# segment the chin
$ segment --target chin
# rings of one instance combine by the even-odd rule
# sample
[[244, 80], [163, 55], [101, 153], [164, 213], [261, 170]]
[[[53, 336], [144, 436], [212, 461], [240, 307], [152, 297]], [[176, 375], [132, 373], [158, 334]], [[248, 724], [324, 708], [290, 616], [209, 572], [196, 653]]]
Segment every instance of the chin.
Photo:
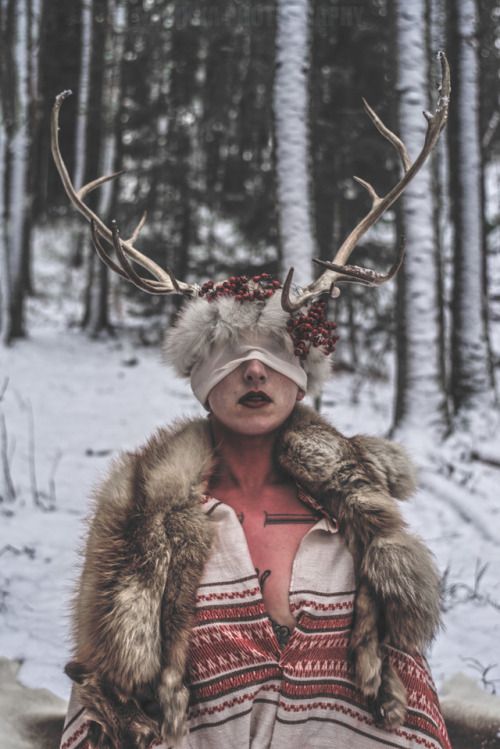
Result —
[[280, 427], [288, 417], [290, 412], [288, 410], [284, 413], [263, 413], [257, 412], [244, 413], [238, 419], [222, 420], [226, 427], [230, 428], [233, 432], [248, 436], [258, 436], [272, 433]]
[[248, 436], [262, 436], [273, 432], [278, 429], [282, 422], [277, 422], [273, 421], [271, 422], [262, 420], [255, 423], [247, 423], [239, 426], [233, 430], [237, 433]]

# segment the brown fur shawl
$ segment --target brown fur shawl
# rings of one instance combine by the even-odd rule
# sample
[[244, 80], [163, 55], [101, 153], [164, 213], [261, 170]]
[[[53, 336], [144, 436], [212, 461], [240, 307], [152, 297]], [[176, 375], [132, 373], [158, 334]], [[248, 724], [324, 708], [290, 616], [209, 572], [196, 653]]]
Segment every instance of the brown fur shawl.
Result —
[[[141, 450], [120, 456], [95, 496], [95, 508], [90, 523], [83, 569], [75, 601], [74, 620], [75, 652], [67, 672], [76, 683], [78, 697], [107, 735], [101, 746], [143, 747], [162, 729], [163, 739], [174, 740], [184, 732], [188, 693], [183, 683], [196, 590], [211, 544], [209, 525], [199, 504], [215, 461], [207, 419], [180, 422], [170, 429], [160, 429]], [[276, 452], [276, 461], [340, 521], [340, 529], [356, 562], [360, 589], [353, 640], [360, 652], [355, 657], [358, 682], [365, 694], [375, 696], [384, 682], [379, 645], [380, 638], [406, 650], [422, 648], [433, 638], [439, 621], [439, 580], [428, 550], [406, 530], [394, 498], [404, 499], [416, 489], [415, 471], [402, 448], [384, 439], [359, 436], [347, 439], [309, 408], [297, 406], [281, 433]], [[144, 706], [159, 704], [159, 713]]]

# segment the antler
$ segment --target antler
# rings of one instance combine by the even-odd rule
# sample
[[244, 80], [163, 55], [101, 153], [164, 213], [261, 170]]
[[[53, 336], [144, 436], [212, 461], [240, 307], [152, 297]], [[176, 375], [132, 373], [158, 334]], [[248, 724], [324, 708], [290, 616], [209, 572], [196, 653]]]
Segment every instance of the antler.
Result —
[[[66, 90], [57, 96], [52, 110], [51, 129], [51, 147], [54, 160], [65, 190], [74, 207], [90, 222], [93, 242], [98, 255], [108, 267], [146, 292], [153, 294], [162, 294], [179, 293], [190, 296], [197, 295], [200, 290], [199, 286], [178, 281], [168, 269], [163, 269], [159, 265], [136, 249], [133, 244], [136, 240], [146, 220], [146, 213], [141, 219], [130, 238], [126, 240], [121, 239], [115, 222], [112, 222], [112, 229], [108, 228], [100, 218], [84, 202], [84, 198], [92, 191], [120, 175], [121, 171], [97, 178], [77, 190], [72, 183], [60, 151], [59, 138], [59, 114], [62, 103], [73, 92]], [[135, 271], [132, 262], [141, 266], [151, 273], [153, 279], [142, 277]], [[99, 238], [101, 238], [113, 248], [119, 262], [119, 266], [110, 256]]]
[[439, 96], [434, 114], [427, 112], [423, 113], [427, 121], [427, 130], [423, 147], [413, 164], [404, 143], [391, 131], [385, 125], [363, 98], [364, 108], [377, 129], [396, 149], [402, 162], [404, 173], [400, 181], [383, 197], [379, 196], [370, 183], [358, 177], [353, 177], [370, 195], [372, 202], [371, 208], [344, 241], [331, 262], [315, 259], [316, 263], [326, 268], [322, 275], [300, 292], [293, 301], [289, 298], [294, 269], [290, 269], [283, 287], [282, 298], [282, 307], [289, 312], [294, 312], [311, 299], [327, 292], [334, 298], [341, 293], [335, 284], [350, 282], [373, 286], [382, 284], [394, 277], [402, 264], [405, 247], [401, 247], [397, 260], [386, 275], [358, 266], [345, 265], [348, 259], [360, 239], [366, 232], [397, 199], [420, 169], [434, 147], [447, 120], [451, 87], [449, 64], [443, 51], [437, 54], [441, 65], [441, 80], [439, 88]]

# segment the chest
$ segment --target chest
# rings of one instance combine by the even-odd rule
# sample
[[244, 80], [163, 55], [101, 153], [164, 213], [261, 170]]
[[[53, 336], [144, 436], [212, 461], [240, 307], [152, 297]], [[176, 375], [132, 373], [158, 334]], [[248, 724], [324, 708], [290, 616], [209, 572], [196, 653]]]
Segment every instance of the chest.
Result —
[[249, 555], [253, 566], [257, 573], [265, 607], [270, 617], [283, 624], [293, 626], [294, 620], [290, 612], [289, 593], [293, 564], [301, 541], [308, 531], [317, 521], [317, 517], [309, 507], [299, 500], [295, 487], [288, 487], [266, 492], [260, 497], [254, 499], [235, 492], [220, 492], [218, 498], [234, 510], [243, 530]]

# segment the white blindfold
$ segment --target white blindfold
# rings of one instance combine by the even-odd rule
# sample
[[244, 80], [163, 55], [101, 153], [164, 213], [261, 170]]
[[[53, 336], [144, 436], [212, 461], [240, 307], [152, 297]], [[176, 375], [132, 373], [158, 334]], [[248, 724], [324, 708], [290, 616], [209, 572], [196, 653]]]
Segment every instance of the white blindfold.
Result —
[[194, 394], [201, 404], [205, 406], [210, 391], [229, 374], [239, 367], [244, 362], [257, 359], [267, 366], [292, 380], [305, 393], [307, 389], [307, 375], [301, 365], [300, 359], [291, 352], [286, 351], [282, 346], [272, 341], [266, 340], [265, 342], [259, 341], [260, 345], [243, 341], [220, 347], [211, 352], [210, 357], [196, 364], [191, 371], [191, 387]]

